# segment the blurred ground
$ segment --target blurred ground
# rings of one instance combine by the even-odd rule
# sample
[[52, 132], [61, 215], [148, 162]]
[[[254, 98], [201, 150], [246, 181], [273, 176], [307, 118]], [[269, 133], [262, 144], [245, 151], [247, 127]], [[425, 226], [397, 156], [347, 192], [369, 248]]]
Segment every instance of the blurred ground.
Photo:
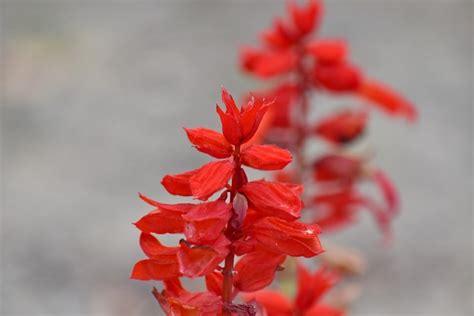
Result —
[[[149, 209], [135, 197], [139, 190], [163, 201], [176, 201], [159, 186], [162, 175], [192, 168], [207, 159], [193, 151], [186, 141], [181, 126], [218, 126], [213, 106], [218, 99], [219, 86], [224, 83], [235, 95], [260, 85], [236, 71], [236, 57], [239, 44], [255, 42], [257, 32], [269, 24], [273, 15], [283, 11], [283, 1], [119, 1], [1, 1], [1, 89], [2, 226], [1, 235], [2, 265], [1, 315], [159, 315], [159, 310], [148, 291], [151, 285], [127, 280], [132, 264], [142, 256], [137, 245], [138, 233], [131, 224]], [[362, 281], [364, 290], [351, 315], [455, 315], [472, 315], [472, 153], [472, 21], [473, 3], [469, 1], [346, 1], [328, 3], [322, 34], [349, 38], [354, 58], [371, 75], [389, 83], [404, 93], [419, 106], [421, 120], [415, 127], [377, 114], [371, 124], [370, 141], [377, 150], [376, 162], [395, 179], [403, 197], [403, 213], [395, 224], [396, 238], [391, 248], [384, 248], [370, 217], [363, 217], [360, 224], [341, 235], [325, 237], [329, 240], [357, 248], [367, 256], [370, 268]]]

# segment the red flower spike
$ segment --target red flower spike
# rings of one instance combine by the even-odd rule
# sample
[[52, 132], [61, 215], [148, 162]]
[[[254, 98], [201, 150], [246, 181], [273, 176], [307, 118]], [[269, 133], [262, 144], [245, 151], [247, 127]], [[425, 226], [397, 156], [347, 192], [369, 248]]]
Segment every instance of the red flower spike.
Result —
[[318, 27], [321, 19], [322, 13], [322, 2], [317, 0], [310, 0], [306, 7], [300, 8], [294, 1], [290, 5], [290, 10], [293, 22], [298, 29], [301, 35], [305, 35], [312, 32], [316, 28]]
[[192, 193], [189, 182], [191, 177], [198, 171], [196, 170], [190, 171], [175, 175], [167, 175], [162, 179], [161, 183], [170, 194], [182, 196], [192, 196]]
[[227, 158], [231, 156], [233, 151], [232, 146], [230, 145], [222, 134], [207, 128], [193, 128], [195, 129], [184, 128], [190, 141], [194, 146], [195, 144], [196, 149], [211, 156], [219, 159], [223, 158]]
[[192, 195], [196, 198], [203, 200], [207, 200], [211, 195], [220, 190], [224, 187], [232, 176], [232, 174], [234, 167], [232, 163], [227, 160], [222, 161], [217, 161], [211, 162], [201, 167], [197, 171], [189, 180]]
[[183, 218], [187, 223], [185, 226], [185, 235], [188, 241], [200, 244], [212, 242], [216, 240], [221, 235], [231, 216], [231, 206], [222, 200], [218, 200], [212, 202], [204, 203], [197, 205], [183, 216]]
[[[202, 128], [186, 129], [188, 137], [197, 149], [214, 157], [227, 159], [210, 162], [198, 169], [179, 174], [164, 177], [162, 183], [169, 192], [176, 195], [192, 196], [198, 199], [205, 200], [222, 190], [215, 200], [198, 204], [163, 204], [140, 194], [140, 198], [156, 209], [142, 218], [135, 224], [141, 231], [140, 246], [149, 258], [135, 263], [131, 278], [142, 280], [160, 280], [164, 282], [165, 288], [161, 293], [154, 289], [153, 294], [167, 315], [256, 315], [255, 306], [248, 304], [235, 304], [233, 300], [239, 291], [255, 291], [269, 285], [287, 255], [311, 257], [323, 251], [318, 240], [319, 229], [315, 226], [295, 222], [303, 205], [300, 196], [303, 190], [302, 186], [293, 184], [261, 181], [248, 182], [247, 176], [242, 166], [246, 165], [263, 170], [277, 170], [286, 166], [291, 160], [290, 152], [272, 145], [258, 145], [252, 142], [270, 104], [262, 98], [251, 98], [246, 104], [239, 108], [230, 94], [223, 88], [222, 99], [226, 107], [226, 113], [218, 107], [217, 111], [221, 119], [223, 135], [211, 130]], [[205, 277], [208, 293], [190, 293], [181, 286], [180, 277]], [[184, 234], [185, 239], [181, 239], [179, 247], [165, 247], [153, 234], [179, 233]], [[239, 261], [234, 256], [241, 256]]]
[[292, 158], [291, 153], [274, 145], [253, 145], [248, 147], [242, 151], [241, 158], [243, 164], [256, 169], [265, 170], [277, 170], [282, 169], [291, 162]]
[[239, 291], [250, 292], [260, 290], [272, 283], [275, 273], [280, 264], [284, 262], [286, 255], [275, 253], [259, 249], [255, 252], [249, 253], [242, 257], [236, 265], [235, 269], [236, 273], [234, 280], [234, 285]]
[[142, 260], [137, 262], [134, 267], [130, 278], [137, 280], [163, 280], [180, 276], [179, 266], [178, 261], [176, 256], [163, 255], [163, 256], [156, 257], [153, 259], [148, 259]]
[[256, 222], [249, 230], [249, 234], [264, 247], [273, 251], [283, 253], [292, 256], [297, 256], [312, 257], [318, 255], [324, 251], [321, 245], [318, 237], [320, 230], [317, 225], [306, 224], [298, 222], [288, 222], [276, 217], [266, 217]]
[[205, 278], [206, 288], [211, 292], [217, 295], [218, 296], [222, 296], [223, 288], [223, 276], [221, 272], [215, 271], [206, 275]]
[[146, 233], [141, 233], [140, 238], [140, 245], [143, 251], [149, 258], [154, 259], [166, 255], [170, 256], [175, 257], [179, 247], [167, 247], [162, 245], [153, 235]]
[[318, 123], [314, 129], [314, 132], [319, 136], [332, 143], [339, 144], [344, 144], [352, 141], [362, 135], [366, 127], [368, 115], [367, 112], [346, 110], [337, 113], [328, 117], [324, 118]]
[[279, 182], [270, 182], [262, 180], [249, 182], [242, 187], [241, 191], [247, 198], [251, 207], [261, 214], [268, 216], [276, 216], [289, 221], [295, 220], [300, 217], [300, 212], [303, 206], [300, 196], [301, 187]]
[[348, 49], [346, 41], [338, 39], [318, 39], [308, 44], [306, 48], [308, 54], [312, 55], [316, 59], [318, 63], [327, 64], [336, 64], [342, 62], [346, 57], [348, 53]]
[[408, 101], [392, 89], [376, 81], [363, 81], [357, 93], [364, 98], [372, 102], [376, 106], [383, 110], [390, 115], [403, 117], [411, 121], [415, 121], [417, 118], [417, 112], [414, 106]]
[[319, 64], [315, 67], [313, 75], [314, 80], [315, 84], [321, 86], [326, 89], [333, 92], [352, 92], [356, 91], [360, 87], [362, 79], [361, 74], [358, 68], [350, 64], [346, 63], [338, 63], [336, 64]]

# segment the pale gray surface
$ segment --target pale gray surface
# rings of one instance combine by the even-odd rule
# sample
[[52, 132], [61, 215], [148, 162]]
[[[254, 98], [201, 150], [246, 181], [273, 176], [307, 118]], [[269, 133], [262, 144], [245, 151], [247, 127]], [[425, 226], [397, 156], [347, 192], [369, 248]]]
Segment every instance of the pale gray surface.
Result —
[[[136, 192], [141, 191], [164, 201], [175, 201], [158, 185], [162, 175], [193, 168], [207, 159], [193, 151], [185, 139], [181, 126], [218, 126], [213, 105], [217, 100], [219, 86], [224, 83], [235, 95], [259, 85], [236, 71], [237, 48], [240, 44], [254, 42], [258, 31], [267, 26], [274, 15], [282, 11], [282, 2], [217, 1], [142, 1], [138, 3], [95, 1], [4, 1], [1, 8], [2, 46], [2, 106], [1, 110], [2, 154], [2, 270], [1, 315], [160, 315], [148, 290], [151, 285], [127, 280], [130, 268], [141, 255], [137, 242], [138, 233], [130, 223], [149, 210], [136, 197]], [[396, 86], [418, 105], [422, 119], [415, 127], [377, 114], [371, 124], [370, 140], [377, 150], [377, 162], [394, 178], [403, 195], [403, 213], [395, 225], [396, 237], [394, 245], [387, 250], [382, 247], [373, 224], [367, 216], [355, 227], [341, 235], [327, 238], [357, 248], [369, 257], [369, 271], [363, 280], [364, 292], [351, 315], [472, 315], [472, 129], [472, 2], [468, 1], [339, 1], [328, 4], [322, 34], [349, 38], [354, 58], [369, 74]]]

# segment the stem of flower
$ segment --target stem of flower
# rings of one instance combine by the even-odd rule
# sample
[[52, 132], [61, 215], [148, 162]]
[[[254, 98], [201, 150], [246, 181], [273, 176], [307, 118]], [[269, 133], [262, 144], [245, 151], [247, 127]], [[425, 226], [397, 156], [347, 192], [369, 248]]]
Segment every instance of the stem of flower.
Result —
[[298, 52], [300, 56], [298, 59], [299, 61], [297, 67], [296, 73], [298, 80], [298, 86], [300, 90], [301, 103], [298, 109], [299, 112], [296, 132], [295, 155], [296, 173], [297, 179], [296, 179], [299, 183], [303, 183], [304, 174], [303, 173], [306, 164], [304, 155], [304, 151], [306, 135], [307, 123], [307, 119], [309, 108], [309, 102], [307, 93], [308, 89], [308, 76], [305, 69], [304, 60], [304, 48], [299, 48]]
[[[233, 279], [234, 257], [234, 252], [231, 245], [231, 248], [225, 260], [225, 265], [222, 273], [224, 278], [223, 285], [223, 316], [229, 316], [232, 314], [226, 309], [226, 305], [232, 304], [233, 290]], [[232, 203], [239, 189], [242, 184], [241, 174], [240, 145], [236, 145], [234, 151], [234, 175], [232, 179], [232, 184], [230, 190], [230, 202]], [[232, 241], [234, 233], [234, 229], [231, 224], [233, 217], [232, 216], [228, 223], [227, 228], [225, 233], [228, 238]]]

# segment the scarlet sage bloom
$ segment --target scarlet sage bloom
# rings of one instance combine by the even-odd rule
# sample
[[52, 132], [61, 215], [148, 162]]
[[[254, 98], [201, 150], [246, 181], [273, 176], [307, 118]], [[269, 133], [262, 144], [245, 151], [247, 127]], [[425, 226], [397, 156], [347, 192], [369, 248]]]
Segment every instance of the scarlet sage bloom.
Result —
[[343, 311], [325, 304], [321, 302], [321, 298], [340, 280], [338, 274], [323, 267], [311, 274], [303, 265], [299, 264], [298, 267], [297, 293], [295, 298], [291, 300], [276, 290], [263, 290], [244, 295], [244, 300], [249, 303], [254, 303], [263, 311], [262, 315], [273, 316], [342, 316], [346, 313]]
[[[303, 204], [300, 197], [304, 188], [299, 185], [263, 180], [249, 181], [243, 166], [263, 170], [280, 170], [290, 163], [292, 158], [289, 152], [276, 146], [249, 144], [270, 105], [264, 100], [253, 98], [240, 109], [226, 90], [222, 88], [222, 99], [226, 111], [217, 106], [217, 112], [222, 124], [222, 133], [204, 128], [185, 129], [190, 142], [200, 151], [216, 159], [197, 169], [174, 175], [166, 175], [161, 182], [170, 194], [193, 197], [201, 202], [170, 204], [160, 203], [140, 194], [140, 198], [154, 209], [134, 224], [141, 231], [140, 245], [147, 258], [136, 262], [130, 278], [140, 280], [158, 280], [164, 283], [164, 291], [153, 290], [154, 295], [167, 315], [255, 315], [252, 305], [233, 304], [233, 299], [237, 293], [258, 291], [270, 284], [287, 256], [312, 257], [320, 254], [323, 250], [318, 237], [320, 230], [317, 224], [305, 224], [298, 221]], [[180, 277], [205, 277], [207, 292], [192, 293], [181, 287]], [[164, 246], [155, 235], [181, 234], [182, 238], [178, 245], [172, 247]]]
[[[287, 18], [276, 18], [272, 27], [262, 33], [260, 38], [262, 43], [262, 48], [243, 47], [241, 51], [240, 60], [241, 67], [248, 72], [262, 79], [266, 79], [278, 76], [287, 79], [273, 91], [265, 92], [269, 95], [279, 94], [283, 91], [296, 94], [294, 98], [287, 98], [277, 103], [277, 110], [286, 112], [286, 116], [290, 116], [296, 99], [306, 98], [306, 94], [312, 89], [323, 90], [337, 94], [348, 93], [356, 95], [360, 97], [391, 115], [403, 117], [413, 121], [417, 116], [415, 108], [409, 102], [396, 92], [384, 84], [366, 77], [360, 69], [349, 60], [349, 49], [345, 40], [336, 38], [311, 38], [312, 34], [316, 33], [322, 19], [323, 11], [322, 1], [316, 0], [308, 0], [306, 6], [301, 7], [294, 1], [289, 2]], [[286, 88], [294, 87], [291, 92]], [[279, 118], [283, 114], [279, 113]]]
[[[295, 0], [289, 2], [286, 17], [275, 19], [273, 26], [263, 32], [260, 38], [262, 47], [256, 48], [243, 47], [240, 57], [241, 67], [247, 72], [263, 80], [278, 78], [277, 85], [268, 90], [256, 93], [260, 98], [275, 99], [275, 103], [271, 110], [270, 123], [266, 131], [267, 139], [292, 151], [295, 157], [295, 161], [290, 172], [279, 173], [276, 178], [297, 182], [305, 181], [307, 208], [313, 210], [317, 221], [325, 231], [344, 227], [355, 221], [355, 213], [362, 208], [370, 210], [380, 227], [388, 235], [390, 221], [398, 211], [398, 195], [394, 186], [381, 170], [368, 167], [368, 162], [364, 159], [354, 159], [349, 146], [363, 138], [368, 129], [369, 108], [350, 107], [335, 111], [312, 122], [307, 121], [311, 110], [310, 98], [313, 93], [329, 93], [333, 95], [350, 95], [355, 96], [394, 117], [401, 117], [413, 121], [416, 117], [416, 110], [412, 104], [388, 86], [368, 77], [350, 60], [348, 43], [343, 39], [314, 37], [317, 32], [323, 16], [323, 3], [318, 0], [308, 0], [305, 5], [298, 5]], [[375, 202], [357, 192], [357, 184], [368, 179], [374, 182], [380, 189], [383, 202]], [[307, 142], [314, 140], [321, 140], [328, 145], [329, 153], [319, 157], [309, 157], [305, 154]]]

